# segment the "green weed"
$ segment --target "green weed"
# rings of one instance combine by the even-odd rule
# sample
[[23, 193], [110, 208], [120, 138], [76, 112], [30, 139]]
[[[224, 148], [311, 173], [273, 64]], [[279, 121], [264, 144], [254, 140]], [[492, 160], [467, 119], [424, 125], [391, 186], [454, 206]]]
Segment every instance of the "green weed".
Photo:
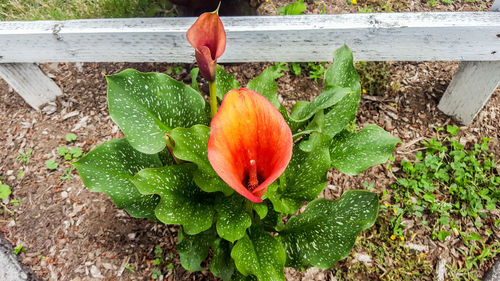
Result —
[[33, 150], [31, 147], [26, 153], [24, 152], [19, 151], [17, 156], [18, 157], [16, 157], [19, 162], [24, 163], [29, 163], [30, 161], [31, 156], [33, 152]]
[[[484, 244], [489, 239], [482, 239], [480, 235], [487, 236], [491, 235], [491, 230], [482, 226], [492, 224], [491, 211], [498, 209], [500, 194], [500, 177], [496, 169], [495, 155], [489, 152], [488, 143], [490, 139], [483, 137], [481, 143], [477, 143], [467, 148], [454, 137], [459, 133], [459, 128], [455, 126], [446, 126], [447, 135], [442, 139], [438, 137], [422, 142], [426, 150], [418, 152], [414, 161], [401, 161], [402, 173], [396, 184], [390, 186], [394, 189], [393, 198], [396, 203], [394, 210], [394, 216], [389, 220], [394, 235], [402, 235], [404, 227], [401, 223], [404, 217], [413, 218], [432, 233], [432, 238], [443, 242], [449, 237], [459, 233], [464, 243], [470, 249], [466, 251], [460, 250], [464, 257], [465, 261], [463, 265], [453, 265], [452, 273], [461, 278], [473, 279], [476, 270], [482, 267], [485, 260], [490, 259], [498, 253], [499, 242]], [[467, 232], [461, 230], [463, 222], [471, 221], [483, 233]], [[436, 132], [444, 132], [445, 128], [437, 128]]]
[[294, 75], [299, 76], [303, 73], [307, 74], [309, 79], [313, 80], [316, 82], [323, 79], [326, 68], [326, 62], [313, 62], [301, 63], [293, 62], [288, 64], [288, 68], [290, 72]]
[[0, 180], [0, 199], [5, 199], [9, 197], [11, 193], [11, 189], [9, 185], [3, 184]]
[[384, 96], [390, 88], [390, 80], [391, 72], [388, 63], [384, 62], [358, 62], [354, 65], [360, 76], [363, 93], [368, 93], [366, 94], [373, 95]]
[[10, 1], [3, 1], [0, 5], [0, 20], [8, 21], [21, 20], [59, 20], [78, 19], [101, 18], [117, 18], [140, 17], [167, 16], [173, 16], [172, 10], [173, 4], [166, 0], [102, 0], [98, 1], [92, 0], [12, 0]]
[[304, 4], [304, 0], [297, 0], [297, 1], [293, 3], [283, 7], [278, 8], [278, 11], [280, 15], [301, 15], [306, 9], [306, 5]]

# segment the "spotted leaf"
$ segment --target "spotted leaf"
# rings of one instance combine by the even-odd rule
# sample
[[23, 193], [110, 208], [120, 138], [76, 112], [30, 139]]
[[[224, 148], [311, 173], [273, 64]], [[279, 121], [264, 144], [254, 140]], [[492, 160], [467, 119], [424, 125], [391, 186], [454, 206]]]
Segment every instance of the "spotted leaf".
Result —
[[299, 269], [315, 266], [322, 269], [327, 269], [348, 255], [354, 245], [357, 236], [360, 232], [374, 224], [378, 211], [378, 201], [377, 194], [359, 190], [351, 190], [345, 192], [339, 200], [333, 201], [322, 199], [316, 199], [310, 203], [302, 214], [292, 217], [278, 236], [285, 247], [287, 255], [287, 265]]
[[218, 99], [221, 100], [223, 99], [224, 95], [233, 89], [239, 89], [240, 85], [238, 81], [236, 81], [234, 75], [228, 73], [224, 71], [224, 69], [219, 65], [217, 65], [216, 76], [216, 94]]
[[214, 230], [210, 229], [202, 232], [195, 235], [189, 235], [185, 233], [181, 228], [178, 233], [178, 243], [176, 249], [179, 253], [181, 265], [186, 269], [192, 271], [198, 271], [202, 270], [200, 264], [206, 259], [208, 255], [209, 249], [214, 242], [216, 238], [216, 234]]
[[193, 174], [196, 169], [196, 165], [187, 163], [154, 169], [143, 169], [131, 180], [142, 194], [158, 194], [161, 198], [160, 202], [155, 210], [156, 217], [162, 222], [166, 224], [179, 224], [183, 226], [186, 233], [191, 235], [196, 234], [209, 229], [212, 224], [215, 211], [214, 206], [214, 199], [211, 195], [204, 192], [198, 188], [192, 180]]
[[232, 243], [229, 242], [223, 239], [215, 239], [213, 247], [213, 257], [210, 266], [210, 271], [216, 276], [220, 278], [225, 281], [231, 281], [233, 275], [235, 271], [235, 267], [233, 259], [231, 257]]
[[292, 158], [287, 168], [284, 173], [280, 178], [279, 185], [271, 185], [266, 195], [273, 204], [275, 210], [279, 212], [290, 214], [295, 213], [305, 202], [315, 199], [326, 185], [326, 174], [330, 167], [330, 162], [328, 148], [317, 144], [310, 152], [306, 152], [295, 146], [293, 151]]
[[92, 191], [102, 192], [108, 194], [119, 208], [123, 208], [131, 215], [135, 217], [155, 219], [154, 210], [159, 201], [159, 197], [154, 195], [142, 195], [130, 181], [134, 174], [143, 169], [163, 166], [159, 156], [150, 154], [145, 154], [135, 150], [130, 145], [125, 139], [117, 139], [102, 144], [91, 151], [74, 164], [84, 184]]
[[325, 71], [325, 90], [339, 88], [348, 88], [352, 91], [340, 101], [325, 111], [325, 124], [322, 133], [326, 134], [332, 137], [344, 129], [349, 123], [355, 119], [356, 114], [361, 95], [361, 90], [360, 79], [353, 63], [353, 56], [351, 50], [345, 45], [334, 52], [334, 63]]
[[251, 275], [255, 275], [259, 281], [270, 281], [285, 280], [284, 273], [284, 268], [286, 257], [286, 255], [282, 245], [277, 239], [259, 227], [252, 227], [247, 235], [236, 242], [231, 253], [231, 256], [234, 260], [238, 271], [245, 276]]
[[401, 141], [397, 139], [381, 128], [375, 125], [367, 125], [360, 131], [356, 133], [351, 133], [345, 130], [333, 138], [330, 145], [330, 154], [333, 167], [348, 175], [357, 175], [373, 165], [380, 164], [386, 162], [393, 152], [396, 144]]
[[196, 125], [190, 128], [177, 128], [173, 130], [170, 135], [175, 140], [174, 154], [177, 158], [194, 163], [198, 166], [198, 170], [194, 174], [194, 181], [201, 189], [207, 192], [212, 192], [221, 191], [228, 196], [234, 192], [216, 173], [210, 164], [207, 155], [207, 146], [210, 133], [210, 128], [203, 125]]
[[159, 152], [165, 148], [165, 134], [170, 132], [174, 127], [187, 127], [197, 124], [208, 124], [205, 108], [205, 100], [196, 90], [166, 75], [159, 73], [143, 73], [129, 69], [107, 77], [108, 85], [108, 104], [111, 117], [118, 125], [134, 148], [144, 153], [153, 154]]
[[260, 94], [266, 98], [271, 104], [277, 108], [280, 106], [277, 94], [276, 94], [278, 87], [275, 80], [283, 75], [277, 66], [271, 66], [263, 71], [260, 75], [251, 80], [247, 85], [246, 89], [247, 88], [256, 92]]
[[347, 95], [351, 93], [351, 90], [348, 88], [331, 88], [327, 88], [318, 96], [314, 100], [310, 102], [302, 102], [292, 108], [291, 117], [297, 122], [301, 122], [309, 119], [320, 110], [329, 108], [333, 106], [343, 99]]
[[246, 200], [238, 194], [228, 197], [222, 196], [218, 196], [216, 206], [216, 210], [218, 214], [216, 225], [217, 232], [219, 236], [231, 242], [233, 242], [243, 237], [247, 228], [251, 226], [252, 222], [251, 218], [245, 210], [245, 206]]

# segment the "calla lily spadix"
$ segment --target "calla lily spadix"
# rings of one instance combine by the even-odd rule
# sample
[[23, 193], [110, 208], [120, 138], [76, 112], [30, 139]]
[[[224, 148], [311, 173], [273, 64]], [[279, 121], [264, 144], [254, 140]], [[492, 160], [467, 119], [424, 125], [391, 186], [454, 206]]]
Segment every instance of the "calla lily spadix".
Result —
[[291, 158], [293, 142], [291, 130], [278, 110], [263, 96], [251, 90], [245, 88], [237, 90], [233, 89], [225, 95], [220, 108], [211, 123], [211, 131], [208, 143], [208, 158], [216, 173], [234, 190], [251, 201], [257, 203], [262, 202], [261, 197], [266, 193], [268, 186], [278, 178], [285, 170]]
[[222, 23], [216, 11], [215, 12], [203, 13], [189, 29], [186, 35], [188, 41], [195, 49], [195, 56], [201, 73], [207, 81], [214, 81], [216, 73], [217, 59], [224, 53], [226, 44], [226, 34]]

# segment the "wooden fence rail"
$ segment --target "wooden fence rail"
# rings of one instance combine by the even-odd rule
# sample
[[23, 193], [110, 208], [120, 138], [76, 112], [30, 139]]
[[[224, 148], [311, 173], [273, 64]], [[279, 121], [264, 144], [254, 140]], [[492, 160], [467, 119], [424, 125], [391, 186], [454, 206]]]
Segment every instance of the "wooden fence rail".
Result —
[[[331, 61], [334, 50], [345, 43], [352, 49], [356, 60], [362, 61], [465, 61], [438, 107], [446, 113], [452, 115], [464, 123], [470, 123], [476, 114], [480, 110], [500, 81], [500, 13], [490, 12], [455, 13], [400, 13], [366, 14], [314, 15], [295, 16], [222, 17], [227, 34], [227, 49], [218, 62], [251, 62], [274, 61], [294, 62], [317, 61]], [[194, 62], [194, 52], [184, 35], [196, 18], [153, 18], [149, 19], [111, 19], [25, 22], [0, 22], [0, 74], [29, 104], [38, 109], [40, 105], [53, 99], [62, 93], [47, 84], [55, 84], [40, 72], [33, 62]], [[499, 6], [497, 0], [492, 9]]]

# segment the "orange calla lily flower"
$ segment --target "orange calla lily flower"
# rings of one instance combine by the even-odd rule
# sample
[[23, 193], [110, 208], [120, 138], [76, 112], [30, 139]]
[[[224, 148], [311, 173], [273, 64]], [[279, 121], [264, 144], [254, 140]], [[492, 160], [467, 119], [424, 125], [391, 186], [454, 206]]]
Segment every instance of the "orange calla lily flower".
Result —
[[195, 56], [201, 73], [207, 81], [215, 81], [215, 76], [217, 63], [216, 60], [224, 53], [226, 44], [226, 34], [222, 23], [216, 11], [212, 13], [205, 13], [199, 16], [195, 23], [191, 26], [186, 35], [189, 42], [195, 49]]
[[238, 90], [232, 90], [225, 95], [220, 108], [211, 123], [211, 131], [208, 143], [208, 158], [216, 173], [230, 186], [237, 192], [251, 201], [257, 203], [262, 202], [261, 197], [266, 193], [268, 186], [278, 178], [285, 170], [291, 158], [293, 142], [291, 131], [283, 117], [275, 107], [263, 96], [251, 90], [242, 88]]

